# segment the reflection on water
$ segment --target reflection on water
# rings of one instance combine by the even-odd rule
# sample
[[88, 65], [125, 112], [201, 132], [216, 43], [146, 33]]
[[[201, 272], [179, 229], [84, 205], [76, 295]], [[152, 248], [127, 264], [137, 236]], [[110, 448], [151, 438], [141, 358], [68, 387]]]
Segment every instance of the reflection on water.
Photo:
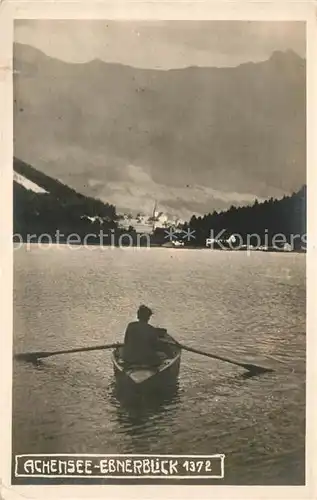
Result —
[[274, 372], [252, 377], [240, 367], [183, 351], [179, 379], [175, 391], [159, 399], [156, 394], [146, 398], [133, 399], [117, 392], [109, 350], [54, 356], [36, 364], [14, 361], [13, 384], [13, 453], [104, 453], [203, 454], [226, 453], [226, 473], [224, 481], [228, 484], [260, 484], [265, 470], [265, 484], [301, 484], [304, 479], [305, 408], [305, 260], [304, 255], [254, 254], [195, 251], [180, 251], [156, 249], [137, 251], [121, 250], [73, 251], [61, 248], [42, 251], [36, 248], [28, 253], [22, 249], [15, 253], [14, 298], [14, 351], [49, 351], [93, 345], [107, 344], [122, 339], [127, 322], [134, 318], [135, 311], [141, 302], [154, 308], [153, 323], [166, 328], [179, 341], [190, 346], [238, 361], [272, 367]]
[[124, 390], [124, 388], [119, 388], [114, 380], [109, 386], [108, 399], [109, 403], [115, 407], [117, 420], [121, 430], [133, 437], [141, 437], [145, 434], [150, 434], [157, 435], [158, 428], [157, 426], [159, 420], [162, 424], [163, 417], [172, 418], [172, 414], [176, 412], [178, 404], [180, 400], [179, 389], [179, 385], [177, 384], [160, 393], [145, 393], [141, 391], [132, 393]]

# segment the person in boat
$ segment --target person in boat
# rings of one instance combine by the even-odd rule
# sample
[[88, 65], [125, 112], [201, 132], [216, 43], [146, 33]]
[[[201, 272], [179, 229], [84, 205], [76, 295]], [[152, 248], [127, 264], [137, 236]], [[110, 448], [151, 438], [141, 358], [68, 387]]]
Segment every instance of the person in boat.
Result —
[[151, 325], [149, 321], [153, 313], [151, 309], [144, 305], [141, 305], [137, 312], [137, 321], [131, 322], [128, 325], [125, 334], [122, 356], [124, 362], [131, 364], [153, 366], [158, 366], [164, 358], [168, 357], [169, 353], [169, 345], [162, 342], [167, 334], [167, 330], [162, 328], [158, 328]]

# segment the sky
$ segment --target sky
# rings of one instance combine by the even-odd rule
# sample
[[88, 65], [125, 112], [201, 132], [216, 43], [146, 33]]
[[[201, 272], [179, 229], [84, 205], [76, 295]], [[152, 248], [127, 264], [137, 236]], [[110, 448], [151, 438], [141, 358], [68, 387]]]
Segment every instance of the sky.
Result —
[[268, 59], [274, 50], [284, 51], [290, 49], [305, 57], [305, 22], [257, 21], [126, 21], [82, 20], [49, 20], [15, 20], [15, 41], [38, 48], [47, 55], [67, 62], [82, 63], [97, 59], [107, 62], [114, 62], [141, 68], [169, 69], [191, 66], [213, 66], [224, 67], [235, 66], [248, 61], [258, 62]]

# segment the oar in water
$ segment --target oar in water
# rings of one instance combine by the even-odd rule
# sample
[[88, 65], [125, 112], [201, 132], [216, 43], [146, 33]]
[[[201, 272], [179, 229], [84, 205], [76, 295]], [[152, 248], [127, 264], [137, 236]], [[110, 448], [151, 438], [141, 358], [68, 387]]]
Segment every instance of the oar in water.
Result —
[[102, 350], [114, 348], [124, 345], [120, 343], [112, 343], [114, 344], [109, 344], [90, 347], [76, 348], [75, 349], [63, 350], [47, 352], [43, 351], [34, 352], [20, 353], [15, 354], [15, 359], [34, 362], [38, 359], [45, 358], [56, 355], [72, 353], [83, 352], [98, 350]]
[[273, 369], [247, 363], [243, 363], [235, 361], [218, 355], [208, 353], [204, 351], [199, 350], [192, 348], [180, 343], [175, 341], [176, 346], [177, 345], [184, 350], [205, 356], [211, 358], [216, 359], [230, 363], [244, 368], [253, 374], [258, 374], [268, 372], [273, 372]]

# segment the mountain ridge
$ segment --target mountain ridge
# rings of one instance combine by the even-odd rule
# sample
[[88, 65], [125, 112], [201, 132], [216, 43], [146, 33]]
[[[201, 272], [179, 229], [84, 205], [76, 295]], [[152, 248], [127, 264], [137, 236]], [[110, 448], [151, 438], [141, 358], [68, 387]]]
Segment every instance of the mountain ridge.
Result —
[[15, 155], [86, 195], [93, 196], [109, 201], [122, 209], [138, 210], [142, 207], [150, 208], [155, 197], [165, 212], [177, 211], [186, 216], [192, 212], [203, 213], [210, 208], [211, 200], [215, 209], [222, 209], [231, 204], [249, 202], [257, 198], [280, 197], [297, 189], [306, 182], [305, 169], [306, 159], [305, 60], [293, 52], [277, 52], [264, 62], [243, 64], [227, 68], [178, 68], [174, 70], [136, 69], [131, 66], [93, 61], [89, 63], [72, 64], [50, 58], [37, 49], [20, 44], [14, 48], [14, 94], [15, 98], [14, 119]]
[[82, 62], [71, 62], [48, 55], [42, 49], [19, 42], [14, 42], [14, 52], [16, 56], [18, 50], [29, 50], [29, 52], [34, 58], [35, 52], [42, 56], [42, 57], [57, 61], [66, 65], [82, 66], [82, 65], [94, 63], [99, 63], [108, 65], [124, 67], [148, 71], [149, 70], [164, 72], [175, 71], [198, 68], [199, 69], [233, 69], [241, 66], [248, 65], [259, 64], [264, 63], [272, 59], [278, 58], [282, 55], [286, 55], [301, 61], [306, 61], [306, 57], [300, 55], [292, 49], [288, 49], [284, 51], [280, 50], [276, 50], [272, 52], [270, 57], [259, 61], [246, 61], [233, 66], [222, 66], [212, 65], [208, 66], [204, 65], [191, 65], [172, 68], [147, 68], [131, 65], [110, 61], [106, 61], [98, 57], [93, 59]]

